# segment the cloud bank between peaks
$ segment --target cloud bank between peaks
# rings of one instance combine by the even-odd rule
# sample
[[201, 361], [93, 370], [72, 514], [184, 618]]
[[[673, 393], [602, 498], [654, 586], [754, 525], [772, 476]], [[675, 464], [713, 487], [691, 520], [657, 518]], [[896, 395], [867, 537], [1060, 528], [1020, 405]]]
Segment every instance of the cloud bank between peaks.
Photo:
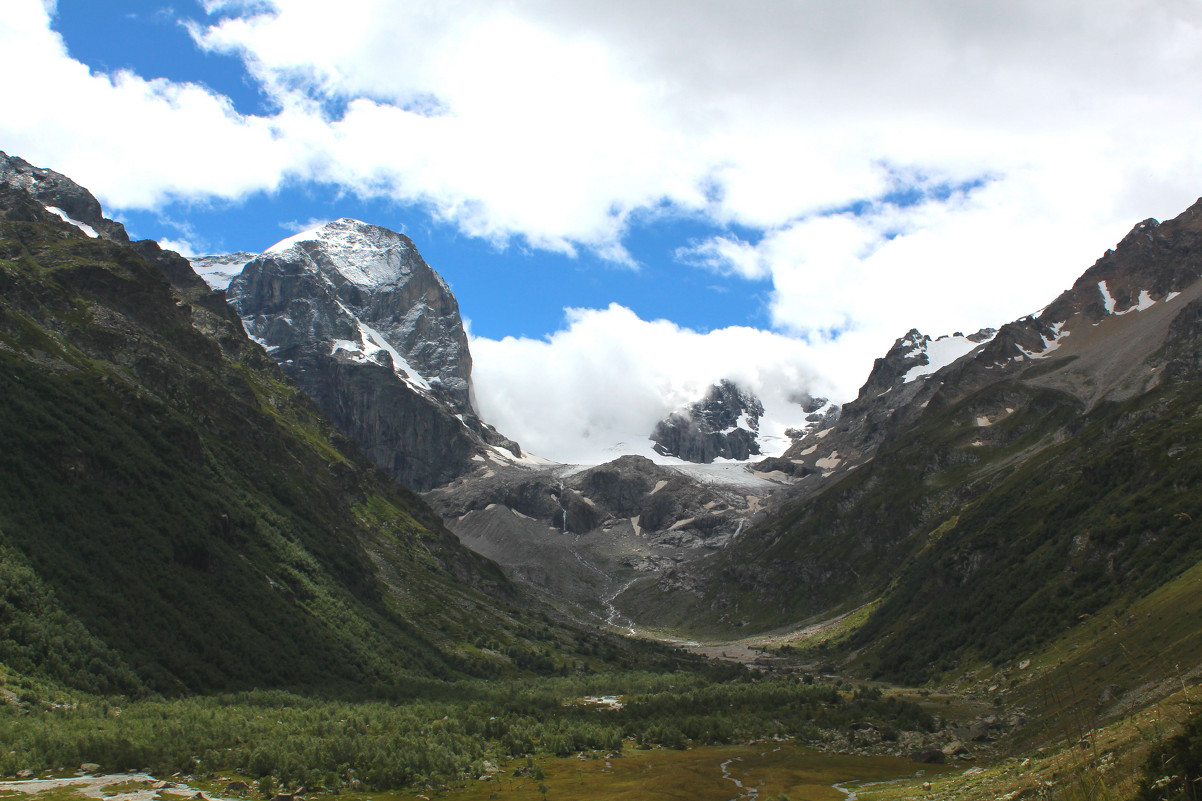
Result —
[[[936, 334], [1000, 324], [1044, 305], [1140, 218], [1174, 216], [1202, 192], [1202, 158], [1196, 146], [1202, 106], [1202, 6], [1165, 0], [1033, 0], [980, 4], [748, 0], [740, 4], [654, 0], [593, 4], [540, 0], [391, 3], [381, 0], [208, 1], [203, 15], [181, 19], [199, 49], [238, 57], [273, 111], [248, 116], [201, 83], [176, 83], [125, 72], [95, 73], [73, 59], [52, 27], [54, 3], [10, 0], [0, 32], [0, 70], [23, 78], [8, 82], [0, 142], [5, 150], [64, 172], [95, 191], [111, 210], [153, 208], [169, 200], [232, 201], [306, 182], [332, 183], [352, 193], [418, 204], [471, 236], [566, 254], [590, 250], [619, 265], [633, 265], [625, 239], [639, 221], [682, 215], [744, 232], [679, 244], [673, 263], [642, 268], [710, 270], [770, 282], [771, 332], [756, 332], [752, 356], [738, 331], [697, 334], [638, 319], [619, 307], [570, 314], [563, 331], [545, 340], [476, 340], [481, 403], [503, 416], [520, 407], [525, 415], [556, 390], [538, 385], [525, 360], [539, 358], [554, 382], [594, 386], [597, 402], [565, 394], [563, 431], [607, 428], [620, 400], [631, 404], [639, 421], [700, 379], [692, 368], [656, 368], [656, 360], [691, 366], [726, 341], [761, 373], [761, 382], [808, 381], [846, 399], [878, 355], [911, 326]], [[616, 339], [591, 341], [607, 358], [589, 357], [580, 344], [604, 322]], [[651, 338], [617, 336], [621, 325]]]

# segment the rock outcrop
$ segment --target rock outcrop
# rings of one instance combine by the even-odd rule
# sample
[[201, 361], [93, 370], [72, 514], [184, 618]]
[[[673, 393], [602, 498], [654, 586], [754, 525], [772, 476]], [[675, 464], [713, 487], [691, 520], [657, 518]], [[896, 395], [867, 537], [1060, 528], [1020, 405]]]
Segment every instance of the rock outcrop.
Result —
[[229, 286], [228, 299], [241, 316], [248, 331], [315, 402], [382, 467], [408, 487], [421, 490], [439, 486], [472, 469], [485, 455], [515, 459], [521, 450], [479, 419], [472, 405], [470, 352], [456, 301], [445, 281], [423, 261], [412, 241], [402, 234], [355, 220], [339, 219], [318, 229], [289, 237], [250, 261]]
[[28, 194], [61, 219], [74, 225], [91, 237], [126, 243], [130, 240], [123, 226], [119, 223], [104, 217], [101, 205], [89, 191], [62, 174], [50, 169], [35, 167], [22, 159], [0, 152], [0, 182]]

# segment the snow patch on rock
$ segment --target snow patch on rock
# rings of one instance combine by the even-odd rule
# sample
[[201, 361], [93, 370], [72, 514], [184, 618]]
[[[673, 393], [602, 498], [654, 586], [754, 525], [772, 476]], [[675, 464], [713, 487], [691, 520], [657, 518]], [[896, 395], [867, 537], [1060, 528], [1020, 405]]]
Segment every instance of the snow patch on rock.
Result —
[[66, 222], [76, 227], [91, 238], [99, 238], [98, 232], [91, 226], [74, 219], [61, 209], [53, 206], [44, 206], [45, 209], [59, 217]]

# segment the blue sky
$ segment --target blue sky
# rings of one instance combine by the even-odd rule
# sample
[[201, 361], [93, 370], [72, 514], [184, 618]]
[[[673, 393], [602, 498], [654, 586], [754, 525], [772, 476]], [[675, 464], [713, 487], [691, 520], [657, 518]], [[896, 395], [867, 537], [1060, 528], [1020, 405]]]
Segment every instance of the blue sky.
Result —
[[[136, 237], [188, 241], [203, 252], [262, 251], [309, 220], [353, 217], [407, 233], [416, 242], [425, 259], [449, 281], [476, 335], [542, 337], [563, 327], [565, 307], [602, 308], [617, 301], [646, 319], [666, 318], [701, 332], [732, 325], [769, 326], [769, 282], [701, 271], [677, 265], [674, 255], [679, 247], [731, 231], [692, 215], [658, 213], [653, 220], [632, 225], [625, 240], [634, 265], [612, 264], [587, 251], [573, 257], [528, 247], [520, 240], [497, 242], [464, 235], [454, 226], [433, 218], [423, 205], [398, 203], [388, 198], [357, 195], [332, 184], [290, 182], [275, 192], [255, 192], [232, 202], [169, 202], [148, 210], [126, 209], [120, 215]], [[128, 69], [143, 77], [200, 83], [229, 98], [238, 113], [269, 114], [273, 108], [239, 58], [200, 50], [182, 21], [208, 18], [199, 2], [148, 0], [59, 0], [54, 24], [70, 55], [99, 73]]]
[[798, 411], [790, 399], [802, 393], [853, 398], [875, 359], [911, 327], [932, 335], [997, 326], [1044, 306], [1141, 218], [1175, 216], [1202, 192], [1196, 134], [1202, 123], [1202, 7], [1163, 0], [1016, 0], [1003, 4], [950, 4], [940, 0], [769, 0], [700, 4], [679, 0], [509, 0], [338, 0], [7, 0], [0, 31], [0, 70], [7, 77], [0, 150], [61, 171], [89, 188], [135, 234], [193, 254], [263, 249], [309, 223], [347, 215], [404, 231], [451, 284], [471, 325], [477, 399], [486, 419], [545, 455], [580, 454], [606, 440], [644, 436], [658, 418], [726, 377], [759, 394], [781, 422]]

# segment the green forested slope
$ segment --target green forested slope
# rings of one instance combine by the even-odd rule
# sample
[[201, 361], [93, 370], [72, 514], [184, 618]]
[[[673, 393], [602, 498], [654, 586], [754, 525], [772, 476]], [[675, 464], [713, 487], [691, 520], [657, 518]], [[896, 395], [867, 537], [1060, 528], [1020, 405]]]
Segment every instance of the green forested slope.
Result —
[[[130, 684], [163, 692], [275, 686], [332, 688], [392, 684], [406, 677], [568, 670], [605, 655], [621, 660], [633, 650], [505, 606], [513, 591], [496, 566], [462, 548], [421, 501], [373, 468], [246, 337], [218, 294], [208, 292], [181, 259], [145, 242], [134, 246], [87, 238], [18, 192], [0, 186], [0, 547], [5, 556], [0, 614], [0, 659], [88, 691], [130, 690]], [[87, 653], [115, 664], [111, 676], [76, 664]], [[38, 636], [63, 667], [29, 651]], [[57, 609], [53, 618], [22, 613], [39, 603]], [[32, 619], [56, 630], [26, 631]]]

